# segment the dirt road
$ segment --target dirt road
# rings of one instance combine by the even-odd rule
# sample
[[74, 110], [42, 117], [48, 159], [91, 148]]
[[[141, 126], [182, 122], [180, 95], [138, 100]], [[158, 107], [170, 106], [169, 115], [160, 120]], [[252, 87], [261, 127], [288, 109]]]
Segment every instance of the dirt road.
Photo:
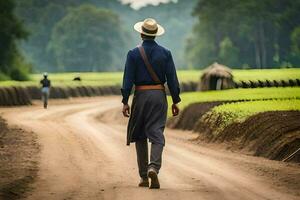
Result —
[[[168, 130], [166, 132], [167, 145], [164, 153], [162, 169], [160, 173], [161, 190], [152, 190], [136, 187], [139, 180], [137, 170], [134, 144], [129, 147], [125, 145], [125, 126], [113, 117], [109, 118], [102, 122], [96, 119], [99, 114], [104, 112], [106, 116], [113, 116], [113, 111], [120, 108], [120, 99], [116, 97], [103, 97], [89, 100], [77, 101], [72, 103], [52, 104], [48, 110], [44, 110], [40, 106], [6, 109], [1, 110], [4, 117], [10, 124], [16, 124], [21, 127], [35, 132], [38, 136], [38, 140], [41, 146], [40, 167], [37, 179], [33, 186], [34, 190], [29, 194], [28, 199], [38, 200], [43, 199], [51, 200], [66, 199], [153, 199], [200, 199], [219, 199], [242, 200], [279, 199], [286, 200], [298, 198], [296, 193], [290, 193], [284, 189], [280, 189], [280, 183], [276, 186], [265, 176], [259, 176], [250, 169], [254, 166], [268, 166], [272, 168], [281, 168], [282, 164], [272, 161], [238, 154], [194, 144], [187, 140], [194, 137], [193, 133]], [[292, 165], [290, 170], [299, 170], [295, 173], [300, 173], [299, 168]]]

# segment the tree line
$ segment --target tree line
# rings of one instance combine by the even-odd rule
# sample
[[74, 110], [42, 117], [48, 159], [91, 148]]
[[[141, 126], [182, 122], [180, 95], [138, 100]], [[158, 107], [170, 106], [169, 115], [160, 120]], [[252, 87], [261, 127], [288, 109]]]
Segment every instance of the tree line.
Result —
[[25, 28], [23, 24], [14, 14], [15, 3], [12, 1], [8, 1], [0, 0], [0, 60], [0, 80], [7, 80], [11, 78], [18, 80], [26, 80], [28, 72], [31, 70], [31, 66], [26, 62], [22, 53], [18, 47], [18, 41], [28, 38], [28, 32]]
[[[163, 4], [159, 6], [148, 6], [138, 10], [134, 10], [128, 5], [123, 5], [117, 0], [63, 0], [65, 1], [55, 0], [50, 1], [44, 0], [28, 0], [17, 2], [16, 13], [19, 18], [23, 19], [26, 26], [30, 31], [30, 36], [27, 41], [23, 42], [21, 46], [27, 56], [34, 65], [35, 71], [119, 71], [123, 69], [127, 51], [131, 48], [135, 47], [141, 41], [138, 33], [134, 32], [132, 27], [134, 23], [150, 16], [154, 17], [163, 25], [167, 28], [169, 37], [163, 37], [158, 39], [162, 44], [168, 46], [173, 52], [179, 67], [184, 65], [183, 55], [184, 51], [183, 44], [188, 33], [187, 24], [192, 29], [193, 18], [190, 14], [196, 4], [197, 0], [191, 0], [187, 3], [183, 1], [176, 3]], [[177, 15], [179, 19], [171, 17]]]
[[0, 0], [0, 80], [10, 79], [21, 80], [26, 80], [29, 72], [95, 71], [122, 71], [126, 52], [140, 42], [138, 34], [132, 30], [132, 26], [135, 22], [150, 16], [156, 18], [167, 30], [166, 35], [158, 39], [159, 43], [169, 48], [173, 54], [178, 68], [203, 68], [216, 61], [234, 68], [260, 68], [300, 66], [300, 2], [291, 0], [251, 0], [247, 1], [231, 0], [224, 1], [218, 0], [181, 0], [158, 6], [148, 6], [138, 10], [134, 10], [128, 5], [123, 5], [117, 0], [50, 0], [28, 0], [24, 1], [8, 0]]
[[25, 1], [19, 1], [16, 8], [16, 13], [20, 18], [24, 20], [24, 23], [30, 31], [30, 36], [27, 41], [23, 42], [21, 46], [27, 56], [34, 65], [36, 71], [62, 72], [63, 71], [111, 71], [116, 70], [114, 59], [121, 56], [118, 46], [124, 46], [124, 41], [123, 32], [118, 14], [117, 14], [107, 7], [115, 1], [95, 0], [66, 0], [62, 1], [56, 0], [51, 1], [43, 0], [27, 0]]
[[199, 0], [192, 14], [199, 19], [194, 28], [194, 32], [187, 42], [186, 51], [186, 56], [190, 66], [196, 66], [201, 67], [206, 66], [215, 61], [237, 68], [266, 68], [300, 66], [300, 1], [290, 0], [249, 0], [245, 1], [235, 0], [228, 0], [224, 1], [218, 0]]

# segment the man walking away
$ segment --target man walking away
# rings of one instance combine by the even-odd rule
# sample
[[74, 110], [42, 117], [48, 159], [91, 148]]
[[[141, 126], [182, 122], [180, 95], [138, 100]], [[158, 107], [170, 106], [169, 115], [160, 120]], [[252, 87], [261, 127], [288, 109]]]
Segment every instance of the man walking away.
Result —
[[[171, 52], [165, 48], [159, 45], [155, 41], [155, 37], [164, 34], [164, 28], [158, 24], [154, 19], [149, 18], [135, 24], [134, 29], [140, 33], [143, 41], [141, 45], [133, 49], [128, 52], [123, 81], [122, 91], [123, 115], [126, 117], [130, 117], [127, 132], [127, 145], [135, 141], [138, 167], [141, 180], [138, 186], [143, 187], [149, 187], [149, 178], [151, 181], [150, 188], [154, 188], [159, 189], [160, 187], [158, 176], [162, 161], [162, 154], [165, 143], [165, 139], [163, 134], [166, 122], [168, 108], [164, 84], [166, 81], [173, 101], [172, 110], [173, 116], [178, 115], [179, 111], [177, 105], [181, 100], [179, 96], [180, 91], [176, 71], [172, 57]], [[130, 116], [130, 108], [128, 101], [133, 85], [135, 89]], [[148, 139], [151, 144], [150, 157], [150, 163], [148, 159]]]
[[48, 104], [48, 100], [50, 93], [51, 82], [48, 78], [48, 74], [45, 72], [43, 75], [44, 78], [40, 81], [40, 83], [42, 86], [41, 93], [42, 91], [42, 99], [44, 104], [44, 108], [47, 109]]

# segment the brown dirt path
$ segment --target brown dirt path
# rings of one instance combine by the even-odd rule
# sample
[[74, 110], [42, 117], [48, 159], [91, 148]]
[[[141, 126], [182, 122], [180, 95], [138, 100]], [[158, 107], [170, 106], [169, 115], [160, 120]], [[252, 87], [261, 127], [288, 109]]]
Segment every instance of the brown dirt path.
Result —
[[0, 109], [5, 119], [11, 124], [18, 125], [25, 129], [35, 132], [38, 136], [38, 141], [41, 145], [40, 166], [38, 177], [28, 198], [36, 200], [43, 199], [51, 200], [64, 199], [160, 199], [213, 199], [247, 200], [274, 199], [291, 200], [300, 198], [297, 189], [289, 191], [271, 183], [266, 176], [253, 173], [252, 167], [269, 167], [269, 171], [280, 168], [300, 174], [300, 169], [298, 165], [288, 165], [281, 163], [237, 154], [215, 148], [196, 145], [187, 140], [196, 137], [192, 133], [179, 131], [167, 130], [166, 135], [167, 145], [165, 149], [163, 166], [160, 175], [162, 190], [151, 190], [137, 187], [138, 178], [136, 165], [134, 144], [128, 148], [125, 144], [125, 126], [112, 118], [104, 123], [96, 119], [99, 113], [110, 113], [114, 110], [120, 108], [120, 97], [103, 97], [69, 103], [60, 103], [45, 110], [38, 106], [18, 108]]
[[36, 135], [32, 132], [25, 131], [17, 127], [7, 126], [6, 122], [0, 117], [0, 199], [7, 200], [13, 200], [20, 199], [25, 197], [26, 193], [32, 189], [31, 185], [35, 180], [37, 176], [38, 168], [38, 163], [39, 147]]

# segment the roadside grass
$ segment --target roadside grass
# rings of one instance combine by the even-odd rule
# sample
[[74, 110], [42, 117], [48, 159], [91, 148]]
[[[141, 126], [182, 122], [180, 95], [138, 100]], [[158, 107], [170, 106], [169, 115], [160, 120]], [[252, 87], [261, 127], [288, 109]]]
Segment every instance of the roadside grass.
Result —
[[220, 115], [222, 119], [221, 121], [220, 128], [225, 127], [230, 124], [236, 122], [241, 122], [245, 120], [247, 118], [251, 116], [262, 112], [271, 111], [278, 111], [299, 110], [300, 112], [300, 100], [298, 99], [291, 99], [287, 100], [279, 100], [253, 101], [245, 102], [229, 103], [214, 107], [211, 111], [206, 114], [210, 115], [210, 119], [217, 119]]
[[[123, 72], [87, 72], [79, 74], [82, 80], [81, 82], [76, 81], [72, 81], [73, 79], [78, 73], [49, 73], [49, 78], [51, 79], [54, 86], [76, 86], [80, 85], [91, 86], [106, 86], [121, 85], [123, 76]], [[251, 81], [262, 80], [277, 80], [300, 79], [300, 68], [293, 68], [291, 69], [265, 69], [261, 70], [257, 69], [241, 70], [233, 70], [234, 80], [237, 81], [246, 81], [253, 80]], [[15, 81], [0, 81], [0, 86], [35, 86], [39, 84], [39, 80], [42, 78], [42, 74], [31, 74], [30, 77], [30, 81], [21, 82]], [[200, 70], [178, 70], [178, 78], [180, 82], [199, 81], [202, 71]]]

